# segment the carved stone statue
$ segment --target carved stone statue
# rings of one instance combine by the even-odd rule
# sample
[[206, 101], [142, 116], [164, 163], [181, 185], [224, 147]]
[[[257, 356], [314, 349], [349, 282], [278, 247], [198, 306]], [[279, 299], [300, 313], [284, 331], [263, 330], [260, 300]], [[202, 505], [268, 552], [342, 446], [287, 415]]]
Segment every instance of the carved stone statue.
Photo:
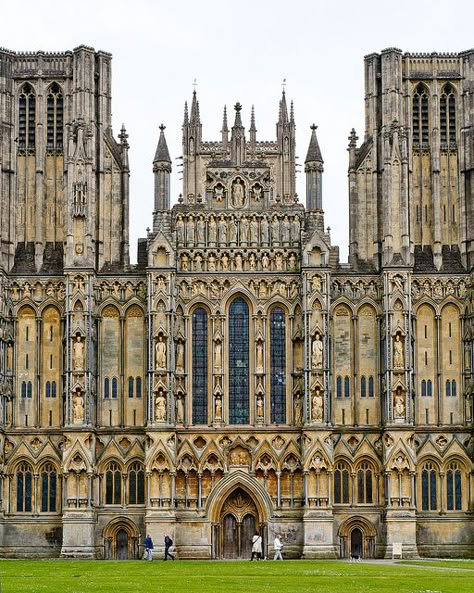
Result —
[[249, 222], [248, 221], [247, 217], [243, 216], [240, 222], [240, 243], [244, 245], [246, 245], [248, 241]]
[[212, 214], [209, 219], [208, 226], [208, 243], [213, 246], [216, 242], [217, 232], [217, 227], [215, 218]]
[[235, 257], [235, 271], [242, 271], [243, 269], [243, 264], [242, 255], [239, 253], [237, 253]]
[[232, 188], [232, 204], [234, 208], [239, 208], [243, 207], [245, 200], [245, 193], [244, 186], [241, 180], [239, 179], [234, 181]]
[[179, 373], [184, 373], [185, 357], [185, 351], [184, 344], [182, 340], [178, 340], [176, 347], [176, 372]]
[[401, 387], [398, 385], [396, 392], [394, 400], [394, 414], [395, 418], [405, 418], [405, 398]]
[[258, 340], [256, 346], [256, 371], [261, 373], [262, 371], [263, 373], [263, 345], [262, 340]]
[[218, 184], [214, 189], [214, 199], [218, 202], [222, 202], [224, 195], [224, 187], [220, 184]]
[[228, 271], [229, 267], [229, 258], [225, 252], [222, 256], [221, 261], [222, 271]]
[[237, 223], [235, 219], [231, 218], [229, 222], [229, 233], [228, 235], [230, 244], [236, 244], [237, 242]]
[[258, 244], [259, 224], [257, 219], [255, 215], [253, 215], [251, 220], [250, 223], [250, 242], [253, 246]]
[[257, 397], [256, 408], [256, 414], [257, 418], [263, 418], [264, 414], [263, 396], [259, 396]]
[[79, 423], [83, 422], [84, 416], [84, 399], [82, 391], [78, 388], [75, 392], [73, 396], [73, 423]]
[[225, 245], [227, 241], [227, 224], [223, 214], [219, 219], [218, 226], [218, 240], [220, 245]]
[[262, 261], [262, 270], [267, 271], [269, 268], [270, 261], [269, 257], [267, 253], [263, 253], [261, 261]]
[[221, 421], [222, 417], [222, 403], [221, 398], [220, 396], [216, 396], [215, 401], [215, 420], [217, 421]]
[[166, 342], [161, 334], [155, 344], [155, 363], [157, 369], [166, 369]]
[[269, 241], [269, 225], [267, 217], [264, 215], [262, 218], [260, 226], [261, 232], [261, 241], [262, 245], [268, 245]]
[[287, 244], [289, 244], [290, 240], [290, 225], [289, 220], [287, 215], [285, 215], [281, 225], [281, 237], [282, 243]]
[[323, 399], [320, 387], [316, 385], [312, 398], [312, 406], [311, 411], [313, 423], [314, 422], [320, 423], [323, 422]]
[[8, 343], [7, 348], [7, 371], [12, 371], [13, 369], [13, 345], [12, 343]]
[[299, 218], [296, 214], [291, 225], [291, 239], [293, 243], [298, 243], [300, 239], [300, 222]]
[[216, 259], [213, 253], [210, 253], [208, 257], [208, 261], [207, 270], [211, 272], [214, 271], [216, 271]]
[[77, 371], [80, 370], [84, 370], [84, 344], [80, 336], [77, 336], [75, 341], [73, 344], [73, 370]]
[[192, 215], [190, 215], [187, 220], [186, 228], [187, 238], [187, 243], [190, 247], [194, 245], [195, 237], [195, 231], [194, 220]]
[[204, 246], [205, 242], [205, 222], [203, 216], [201, 215], [198, 219], [196, 223], [196, 229], [197, 241], [198, 245], [203, 246]]
[[319, 332], [317, 332], [313, 341], [312, 348], [312, 369], [321, 369], [323, 362], [323, 343], [320, 336]]
[[272, 243], [276, 245], [279, 244], [280, 240], [280, 223], [278, 218], [275, 214], [274, 216], [271, 224], [272, 238]]
[[166, 398], [164, 394], [163, 389], [160, 387], [155, 398], [155, 420], [159, 422], [164, 422], [166, 419]]
[[176, 400], [176, 417], [177, 423], [181, 423], [180, 424], [184, 423], [184, 399], [182, 394], [178, 394]]
[[394, 369], [403, 369], [405, 365], [404, 364], [404, 345], [400, 333], [397, 333], [394, 340], [393, 345], [393, 353]]
[[178, 215], [176, 222], [176, 235], [178, 244], [182, 245], [184, 242], [184, 224], [183, 219], [181, 215]]
[[217, 372], [221, 372], [222, 368], [222, 345], [220, 339], [217, 339], [215, 343], [215, 354], [214, 363], [215, 371]]

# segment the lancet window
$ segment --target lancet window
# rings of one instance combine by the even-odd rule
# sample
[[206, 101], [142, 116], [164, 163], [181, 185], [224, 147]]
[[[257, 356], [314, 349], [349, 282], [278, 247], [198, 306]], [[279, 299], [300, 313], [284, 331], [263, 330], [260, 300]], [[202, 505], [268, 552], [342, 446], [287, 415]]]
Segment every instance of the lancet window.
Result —
[[201, 307], [194, 310], [192, 317], [192, 412], [194, 424], [207, 424], [208, 420], [208, 315], [205, 309]]
[[19, 98], [19, 119], [18, 142], [18, 149], [23, 152], [28, 151], [33, 151], [35, 148], [35, 136], [36, 114], [36, 99], [33, 88], [30, 84], [26, 83], [22, 88]]
[[229, 313], [229, 420], [230, 424], [247, 424], [249, 421], [249, 312], [247, 303], [240, 296], [231, 303]]
[[47, 149], [49, 152], [53, 151], [62, 152], [63, 148], [63, 97], [61, 89], [57, 83], [53, 83], [50, 88], [47, 98]]
[[280, 424], [286, 422], [286, 348], [285, 344], [286, 338], [286, 331], [285, 312], [280, 308], [274, 308], [271, 313], [270, 318], [270, 374], [271, 396], [271, 422]]

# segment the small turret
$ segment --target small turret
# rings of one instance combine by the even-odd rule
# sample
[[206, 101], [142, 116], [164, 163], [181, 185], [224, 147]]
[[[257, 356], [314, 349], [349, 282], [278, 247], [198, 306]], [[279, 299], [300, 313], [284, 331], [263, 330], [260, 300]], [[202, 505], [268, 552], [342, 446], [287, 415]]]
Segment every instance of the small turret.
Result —
[[255, 116], [254, 105], [252, 105], [251, 112], [251, 121], [249, 130], [250, 136], [250, 147], [252, 152], [255, 152], [256, 146], [256, 133], [257, 131], [255, 121]]
[[228, 152], [227, 151], [228, 144], [229, 138], [229, 131], [227, 119], [227, 110], [225, 105], [224, 107], [223, 118], [223, 122], [221, 131], [222, 137], [222, 141], [224, 153]]
[[305, 162], [306, 184], [306, 206], [308, 211], [315, 210], [322, 210], [322, 183], [323, 161], [316, 133], [317, 127], [314, 123], [311, 127], [312, 133]]
[[153, 170], [155, 178], [155, 194], [154, 207], [155, 211], [169, 209], [170, 205], [170, 176], [172, 168], [171, 165], [171, 160], [164, 133], [165, 125], [160, 125], [160, 135], [153, 163]]
[[245, 129], [243, 126], [241, 116], [242, 105], [238, 102], [234, 105], [235, 113], [235, 119], [231, 134], [231, 159], [239, 166], [245, 158]]

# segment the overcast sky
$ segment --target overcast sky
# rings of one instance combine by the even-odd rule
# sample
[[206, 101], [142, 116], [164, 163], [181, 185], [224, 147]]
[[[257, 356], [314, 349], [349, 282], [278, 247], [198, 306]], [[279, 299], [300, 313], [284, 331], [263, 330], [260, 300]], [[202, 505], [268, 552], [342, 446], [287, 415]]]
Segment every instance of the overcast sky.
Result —
[[[153, 185], [152, 163], [161, 122], [166, 125], [166, 137], [173, 162], [172, 203], [176, 202], [181, 186], [177, 157], [181, 150], [181, 130], [184, 100], [190, 100], [196, 78], [204, 140], [219, 140], [223, 107], [226, 103], [230, 112], [229, 125], [233, 122], [233, 105], [240, 100], [244, 125], [248, 128], [251, 104], [255, 104], [257, 140], [274, 140], [282, 82], [285, 77], [287, 98], [294, 100], [297, 131], [297, 153], [303, 165], [313, 121], [318, 125], [318, 137], [324, 161], [323, 196], [326, 225], [331, 227], [332, 243], [340, 246], [342, 260], [346, 261], [348, 238], [347, 139], [352, 126], [363, 136], [363, 55], [394, 46], [406, 51], [461, 51], [474, 47], [474, 1], [400, 0], [389, 2], [381, 0], [298, 0], [291, 2], [280, 0], [116, 0], [112, 1], [82, 0], [78, 2], [25, 0], [14, 2], [1, 1], [1, 45], [15, 51], [63, 51], [84, 44], [113, 53], [113, 123], [115, 136], [124, 122], [129, 133], [131, 176], [131, 258], [136, 262], [136, 241], [152, 223]], [[304, 203], [304, 174], [301, 166], [297, 184], [300, 200]]]

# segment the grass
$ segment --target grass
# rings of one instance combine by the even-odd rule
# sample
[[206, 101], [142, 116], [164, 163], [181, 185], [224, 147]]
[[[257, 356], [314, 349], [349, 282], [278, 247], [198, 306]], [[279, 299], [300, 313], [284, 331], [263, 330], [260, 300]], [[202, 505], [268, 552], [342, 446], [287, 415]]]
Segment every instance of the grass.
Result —
[[446, 568], [469, 569], [474, 571], [474, 559], [447, 559], [445, 560], [426, 560], [400, 561], [401, 564], [428, 566]]
[[227, 562], [199, 561], [155, 562], [133, 561], [126, 562], [104, 561], [30, 560], [4, 560], [0, 562], [1, 593], [314, 593], [472, 593], [474, 589], [474, 573], [455, 566], [449, 570], [442, 570], [428, 563], [424, 566], [400, 564], [388, 565], [381, 563], [350, 563], [342, 561], [315, 561], [253, 562], [243, 561]]

